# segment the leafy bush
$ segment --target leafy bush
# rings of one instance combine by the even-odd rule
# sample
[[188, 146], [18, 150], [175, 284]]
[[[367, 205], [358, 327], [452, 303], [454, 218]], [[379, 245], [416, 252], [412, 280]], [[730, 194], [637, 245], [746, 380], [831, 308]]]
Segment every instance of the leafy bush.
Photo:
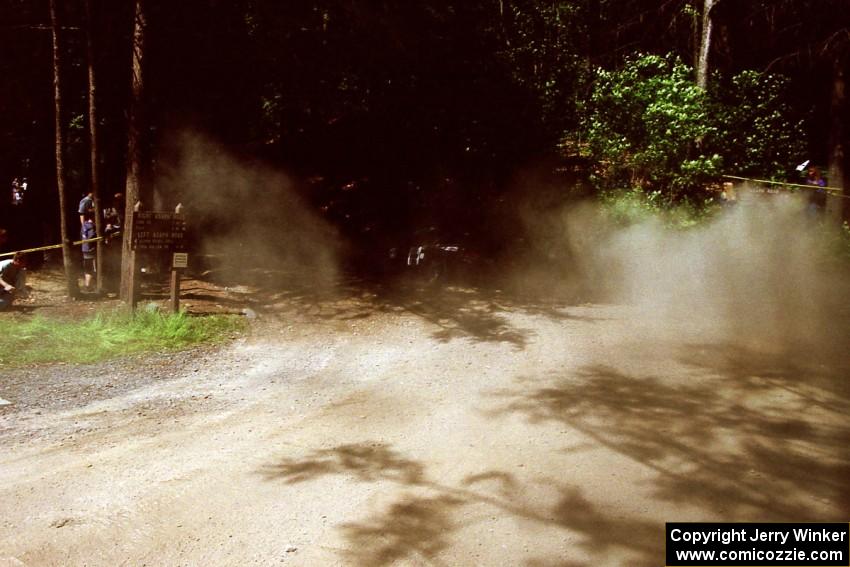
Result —
[[724, 82], [715, 77], [708, 93], [696, 86], [691, 68], [672, 56], [642, 55], [627, 61], [622, 70], [597, 70], [584, 127], [590, 158], [599, 165], [592, 179], [599, 190], [640, 189], [659, 196], [651, 198], [670, 206], [688, 198], [699, 200], [722, 173], [784, 179], [789, 167], [803, 156], [805, 144], [800, 135], [803, 130], [802, 120], [792, 118], [791, 106], [784, 101], [788, 81], [778, 76], [745, 71]]
[[688, 199], [683, 199], [672, 205], [665, 200], [660, 192], [654, 191], [647, 192], [639, 189], [620, 191], [606, 191], [601, 194], [600, 199], [605, 213], [618, 224], [625, 225], [642, 222], [649, 220], [658, 221], [669, 228], [678, 229], [685, 229], [697, 226], [714, 215], [719, 208], [710, 200], [703, 200], [695, 201]]
[[785, 101], [789, 80], [781, 76], [759, 73], [755, 71], [744, 71], [733, 77], [729, 82], [715, 81], [712, 88], [714, 103], [714, 119], [717, 123], [718, 138], [714, 142], [723, 156], [725, 166], [729, 172], [736, 175], [785, 180], [790, 166], [799, 162], [805, 154], [804, 123], [800, 117], [795, 119], [792, 106]]
[[598, 69], [590, 100], [585, 128], [590, 151], [601, 167], [594, 179], [600, 189], [636, 188], [659, 192], [671, 203], [686, 195], [698, 192], [720, 173], [721, 159], [717, 154], [707, 155], [699, 149], [701, 141], [714, 133], [715, 127], [710, 119], [710, 104], [705, 92], [693, 83], [692, 70], [676, 58], [644, 55], [627, 61], [623, 69], [612, 71]]

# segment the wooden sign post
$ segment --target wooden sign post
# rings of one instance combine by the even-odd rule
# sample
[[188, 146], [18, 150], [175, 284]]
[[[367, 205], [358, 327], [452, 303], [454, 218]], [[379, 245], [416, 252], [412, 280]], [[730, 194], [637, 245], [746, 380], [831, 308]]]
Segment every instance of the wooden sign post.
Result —
[[[152, 255], [164, 253], [171, 253], [171, 293], [170, 302], [172, 312], [176, 313], [179, 308], [180, 271], [188, 266], [188, 255], [185, 251], [185, 240], [186, 224], [185, 217], [182, 213], [182, 206], [178, 205], [174, 213], [157, 211], [134, 211], [133, 216], [131, 246], [134, 253], [145, 251]], [[130, 304], [135, 308], [135, 292], [133, 292], [134, 297]]]
[[182, 270], [187, 268], [188, 264], [188, 254], [184, 252], [175, 252], [172, 256], [171, 281], [170, 292], [170, 305], [172, 313], [177, 313], [179, 309], [180, 279], [182, 274]]

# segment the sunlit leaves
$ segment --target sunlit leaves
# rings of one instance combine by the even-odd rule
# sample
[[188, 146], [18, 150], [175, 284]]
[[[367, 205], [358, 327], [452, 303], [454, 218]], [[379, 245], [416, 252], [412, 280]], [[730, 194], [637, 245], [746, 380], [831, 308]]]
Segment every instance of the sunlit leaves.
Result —
[[672, 200], [698, 195], [723, 173], [780, 177], [800, 153], [802, 124], [791, 119], [792, 112], [782, 98], [787, 83], [782, 78], [749, 71], [740, 74], [723, 84], [716, 78], [713, 88], [707, 93], [695, 85], [691, 68], [674, 57], [643, 55], [631, 59], [619, 70], [597, 70], [585, 125], [585, 131], [592, 156], [600, 165], [595, 181], [600, 189], [635, 188], [660, 192]]
[[716, 173], [720, 161], [719, 156], [705, 157], [698, 147], [702, 140], [714, 132], [714, 127], [708, 118], [709, 106], [706, 94], [693, 83], [691, 69], [675, 58], [646, 55], [630, 59], [621, 70], [598, 70], [590, 101], [591, 110], [587, 124], [587, 136], [595, 156], [605, 167], [600, 180], [603, 186], [641, 187], [666, 191], [673, 196], [696, 189], [704, 184], [706, 177]]

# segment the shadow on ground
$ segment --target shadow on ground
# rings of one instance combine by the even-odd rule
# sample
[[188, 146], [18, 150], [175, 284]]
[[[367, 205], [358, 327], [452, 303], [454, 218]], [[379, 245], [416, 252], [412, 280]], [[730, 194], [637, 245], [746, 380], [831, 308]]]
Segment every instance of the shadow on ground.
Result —
[[847, 372], [843, 367], [823, 361], [808, 366], [787, 355], [761, 353], [723, 344], [719, 345], [689, 345], [681, 349], [681, 361], [688, 370], [677, 376], [637, 376], [606, 365], [585, 366], [576, 373], [556, 373], [540, 378], [519, 378], [516, 387], [494, 393], [499, 407], [491, 412], [493, 416], [519, 414], [534, 423], [555, 422], [579, 431], [591, 440], [591, 448], [604, 448], [652, 470], [652, 497], [668, 504], [682, 515], [677, 520], [701, 519], [707, 516], [729, 521], [843, 521], [850, 506], [850, 401], [846, 389]]
[[[267, 480], [295, 484], [314, 481], [329, 475], [343, 475], [356, 482], [391, 483], [397, 486], [400, 494], [384, 509], [360, 521], [343, 524], [339, 527], [348, 545], [343, 552], [345, 559], [359, 566], [389, 565], [400, 560], [418, 560], [440, 565], [439, 554], [456, 541], [459, 531], [473, 521], [463, 512], [466, 507], [481, 506], [493, 513], [563, 531], [574, 538], [570, 545], [578, 547], [591, 556], [602, 558], [613, 551], [629, 554], [633, 565], [656, 565], [663, 552], [663, 526], [638, 519], [609, 516], [595, 508], [583, 495], [579, 487], [535, 479], [534, 483], [549, 482], [550, 492], [556, 495], [549, 505], [534, 504], [526, 495], [526, 486], [514, 475], [499, 469], [468, 476], [456, 484], [442, 483], [428, 476], [425, 464], [405, 457], [386, 445], [378, 443], [359, 443], [318, 450], [300, 459], [286, 458], [261, 470]], [[550, 565], [543, 559], [528, 559], [527, 565]]]
[[[521, 351], [533, 337], [533, 331], [516, 325], [508, 314], [519, 314], [549, 318], [554, 321], [578, 320], [592, 323], [594, 319], [570, 313], [568, 306], [576, 304], [574, 298], [569, 298], [511, 293], [493, 286], [475, 285], [420, 284], [413, 280], [379, 280], [348, 276], [330, 284], [305, 279], [302, 275], [266, 270], [256, 270], [240, 278], [243, 284], [229, 288], [231, 293], [219, 302], [226, 307], [245, 305], [267, 317], [290, 321], [300, 317], [314, 322], [341, 323], [363, 321], [385, 313], [410, 313], [433, 326], [432, 337], [441, 342], [463, 339], [488, 343], [505, 343]], [[184, 291], [184, 299], [200, 298], [213, 299], [200, 288], [189, 288]]]

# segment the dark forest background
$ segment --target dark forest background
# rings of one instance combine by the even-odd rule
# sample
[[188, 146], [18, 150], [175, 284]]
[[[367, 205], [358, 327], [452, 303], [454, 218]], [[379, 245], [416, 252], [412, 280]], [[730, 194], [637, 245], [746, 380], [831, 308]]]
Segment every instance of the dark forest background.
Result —
[[[850, 50], [850, 0], [622, 0], [487, 0], [394, 2], [358, 0], [291, 1], [267, 0], [90, 0], [90, 21], [83, 0], [58, 1], [66, 170], [69, 215], [90, 185], [87, 66], [96, 70], [101, 196], [124, 190], [126, 184], [128, 120], [131, 97], [134, 12], [141, 8], [145, 22], [141, 200], [171, 207], [182, 198], [157, 182], [167, 166], [175, 132], [200, 133], [243, 159], [286, 170], [304, 199], [355, 243], [364, 233], [394, 235], [433, 222], [474, 231], [492, 222], [494, 207], [509, 208], [535, 191], [542, 202], [612, 189], [666, 190], [671, 183], [670, 202], [701, 198], [700, 188], [718, 180], [721, 173], [779, 178], [792, 175], [797, 160], [810, 159], [830, 173], [830, 185], [844, 188], [847, 106], [843, 91]], [[53, 84], [54, 58], [48, 0], [1, 0], [0, 9], [0, 219], [21, 246], [55, 242], [59, 238]], [[657, 73], [675, 93], [674, 66], [692, 73], [703, 63], [709, 71], [707, 114], [728, 117], [722, 127], [708, 126], [686, 144], [700, 175], [684, 182], [647, 172], [620, 176], [608, 165], [637, 156], [633, 137], [664, 136], [664, 131], [626, 132], [612, 144], [613, 124], [633, 120], [628, 98], [638, 96], [641, 73]], [[22, 208], [14, 209], [5, 194], [14, 177], [28, 177], [30, 191]], [[699, 59], [711, 21], [708, 60]], [[690, 98], [672, 112], [695, 113]], [[87, 29], [94, 40], [93, 58], [86, 54]], [[734, 79], [752, 71], [748, 86]], [[612, 146], [624, 157], [612, 161]], [[268, 189], [257, 185], [256, 200]]]

